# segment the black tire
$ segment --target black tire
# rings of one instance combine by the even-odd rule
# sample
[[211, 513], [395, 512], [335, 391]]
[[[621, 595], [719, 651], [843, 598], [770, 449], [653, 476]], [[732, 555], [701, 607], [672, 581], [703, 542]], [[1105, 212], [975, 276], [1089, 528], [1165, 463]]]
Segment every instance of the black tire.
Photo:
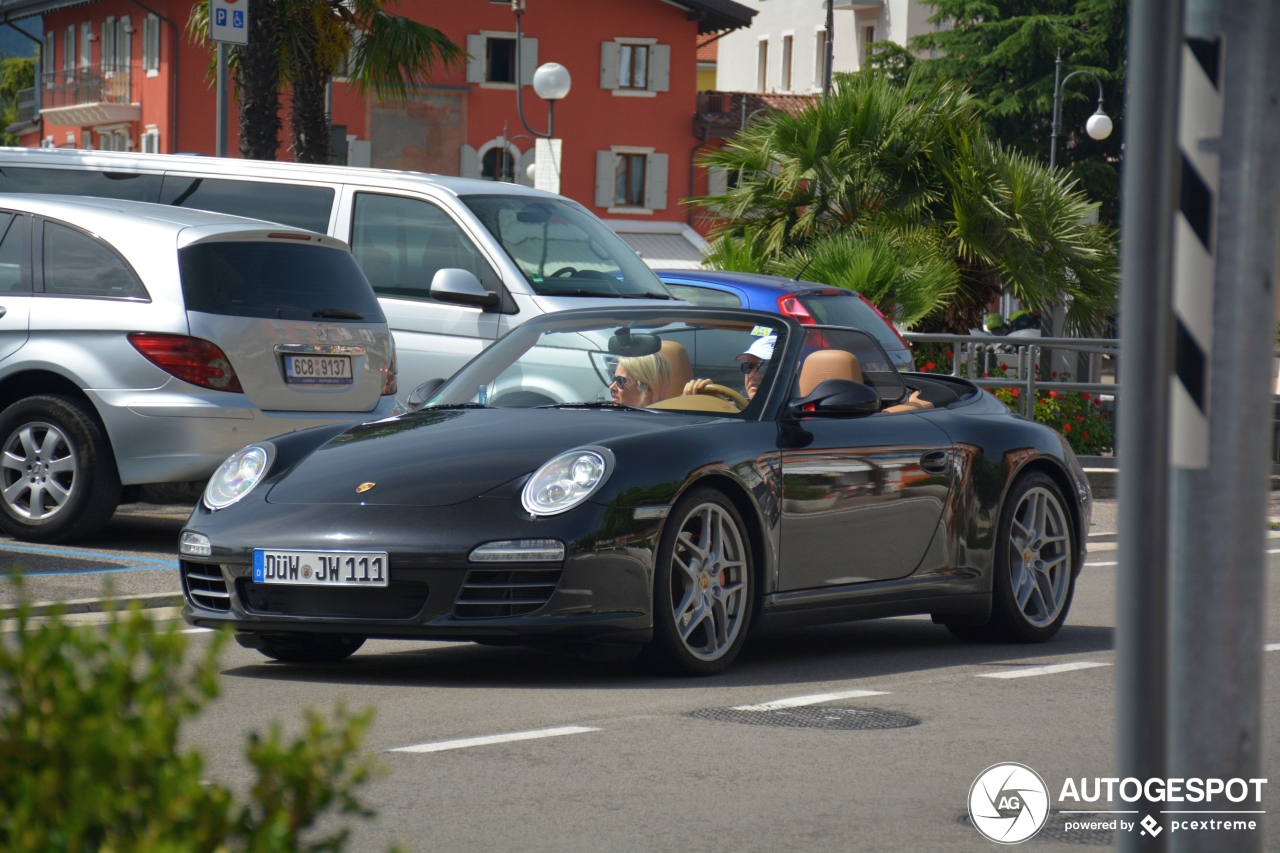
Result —
[[[674, 507], [666, 524], [658, 552], [653, 594], [653, 639], [643, 652], [647, 661], [664, 673], [692, 676], [706, 676], [721, 672], [735, 660], [745, 642], [755, 606], [756, 590], [755, 560], [746, 527], [733, 503], [721, 491], [701, 487], [684, 496]], [[719, 554], [716, 562], [703, 565], [691, 536], [703, 529], [710, 518], [723, 521], [733, 529], [721, 530], [722, 540], [718, 549], [704, 549]], [[685, 618], [682, 629], [677, 627], [682, 614]], [[681, 535], [689, 530], [689, 540]]]
[[256, 639], [256, 648], [265, 656], [287, 663], [335, 663], [346, 659], [356, 652], [365, 642], [364, 637], [298, 634], [296, 635], [259, 635]]
[[[20, 540], [51, 543], [84, 539], [100, 531], [113, 514], [119, 502], [122, 489], [116, 463], [105, 431], [83, 401], [65, 395], [40, 395], [21, 399], [0, 413], [0, 451], [6, 458], [0, 473], [0, 529]], [[25, 465], [14, 461], [10, 449], [24, 458]], [[59, 487], [66, 496], [58, 498]], [[28, 489], [19, 488], [26, 481]]]
[[[963, 640], [1030, 643], [1047, 641], [1058, 632], [1066, 620], [1073, 599], [1078, 557], [1077, 533], [1066, 501], [1056, 483], [1045, 473], [1030, 472], [1020, 477], [1011, 488], [1001, 512], [995, 547], [991, 619], [986, 625], [947, 625], [952, 634]], [[1045, 520], [1025, 527], [1017, 517], [1026, 511], [1028, 502], [1046, 498]], [[1026, 532], [1035, 534], [1030, 542], [1024, 541]], [[1020, 549], [1022, 560], [1016, 560], [1014, 551]], [[1049, 502], [1057, 502], [1054, 510], [1048, 510]], [[1019, 593], [1024, 595], [1024, 604], [1019, 603]]]

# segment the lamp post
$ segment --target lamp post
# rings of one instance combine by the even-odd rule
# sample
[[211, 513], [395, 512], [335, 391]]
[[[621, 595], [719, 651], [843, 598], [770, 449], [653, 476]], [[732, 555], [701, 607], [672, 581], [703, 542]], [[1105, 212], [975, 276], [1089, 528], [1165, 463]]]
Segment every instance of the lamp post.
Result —
[[[547, 63], [540, 66], [535, 72], [531, 81], [537, 95], [548, 102], [548, 129], [545, 134], [534, 130], [524, 117], [522, 103], [523, 74], [522, 53], [522, 17], [525, 11], [525, 0], [511, 0], [511, 8], [516, 21], [515, 64], [518, 115], [523, 126], [535, 139], [536, 163], [535, 187], [558, 194], [560, 190], [561, 141], [554, 138], [554, 107], [556, 102], [566, 97], [571, 87], [571, 79], [568, 70], [558, 63]], [[541, 167], [544, 162], [549, 164], [548, 168]]]
[[1098, 102], [1096, 112], [1086, 121], [1086, 132], [1094, 140], [1103, 140], [1109, 137], [1113, 129], [1113, 122], [1103, 109], [1103, 89], [1101, 80], [1091, 72], [1083, 70], [1074, 71], [1062, 77], [1061, 51], [1058, 51], [1055, 66], [1054, 101], [1052, 124], [1050, 158], [1050, 169], [1056, 168], [1057, 139], [1061, 130], [1063, 89], [1066, 83], [1075, 76], [1084, 75], [1093, 79], [1098, 87]]

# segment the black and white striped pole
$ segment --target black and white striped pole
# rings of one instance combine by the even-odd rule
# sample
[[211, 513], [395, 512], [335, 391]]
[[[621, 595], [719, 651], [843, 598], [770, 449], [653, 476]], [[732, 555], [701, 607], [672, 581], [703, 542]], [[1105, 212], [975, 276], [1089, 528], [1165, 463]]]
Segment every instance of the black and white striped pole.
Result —
[[[1261, 778], [1262, 669], [1265, 617], [1266, 494], [1270, 473], [1271, 363], [1276, 317], [1276, 292], [1280, 247], [1280, 0], [1188, 0], [1179, 132], [1181, 183], [1176, 231], [1174, 305], [1176, 321], [1171, 429], [1172, 496], [1169, 691], [1169, 776], [1184, 778]], [[1188, 851], [1261, 851], [1260, 832], [1190, 832], [1173, 834], [1171, 849]], [[1256, 811], [1267, 808], [1250, 796], [1243, 802], [1215, 801], [1214, 810]], [[1166, 804], [1163, 809], [1208, 807]]]

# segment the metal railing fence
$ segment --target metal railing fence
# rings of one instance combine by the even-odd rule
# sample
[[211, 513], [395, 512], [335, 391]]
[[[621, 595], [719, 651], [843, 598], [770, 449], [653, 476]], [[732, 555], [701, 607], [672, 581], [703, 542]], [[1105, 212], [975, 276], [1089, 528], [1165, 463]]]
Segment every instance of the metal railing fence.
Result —
[[44, 89], [42, 97], [42, 109], [54, 108], [101, 102], [105, 103], [126, 104], [136, 102], [135, 81], [141, 77], [135, 70], [134, 63], [122, 63], [80, 66], [43, 72], [41, 76]]
[[[902, 333], [909, 343], [942, 343], [951, 345], [952, 351], [950, 375], [963, 376], [983, 388], [1019, 388], [1019, 408], [1021, 414], [1031, 418], [1037, 390], [1049, 391], [1104, 394], [1119, 397], [1120, 385], [1116, 383], [1100, 383], [1056, 380], [1040, 366], [1041, 356], [1049, 350], [1063, 350], [1089, 354], [1117, 357], [1121, 349], [1118, 339], [1095, 338], [984, 336], [948, 334]], [[1006, 365], [1011, 359], [1014, 363], [1013, 374], [1008, 376], [985, 376], [997, 365]]]

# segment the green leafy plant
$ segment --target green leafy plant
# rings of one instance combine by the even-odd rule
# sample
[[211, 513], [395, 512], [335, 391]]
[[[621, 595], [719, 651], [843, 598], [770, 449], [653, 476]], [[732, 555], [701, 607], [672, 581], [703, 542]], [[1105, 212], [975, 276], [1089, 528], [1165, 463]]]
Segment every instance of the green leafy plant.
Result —
[[736, 176], [734, 185], [721, 194], [686, 200], [709, 211], [719, 221], [705, 262], [711, 267], [782, 274], [859, 290], [896, 322], [936, 331], [964, 332], [979, 325], [990, 301], [1005, 290], [1036, 310], [1066, 305], [1066, 329], [1073, 333], [1097, 331], [1114, 307], [1118, 281], [1113, 230], [1087, 221], [1096, 208], [1065, 171], [1056, 171], [987, 137], [977, 102], [967, 90], [947, 80], [928, 80], [913, 67], [900, 79], [876, 73], [839, 74], [832, 94], [797, 113], [769, 113], [740, 131], [723, 148], [705, 153], [698, 162]]
[[266, 735], [250, 734], [245, 755], [255, 777], [247, 798], [241, 799], [225, 786], [204, 781], [204, 759], [198, 751], [179, 749], [180, 731], [218, 693], [217, 662], [227, 636], [217, 635], [197, 660], [186, 659], [187, 639], [173, 623], [162, 629], [139, 609], [111, 614], [105, 625], [75, 626], [56, 615], [35, 619], [24, 605], [16, 618], [16, 630], [0, 641], [0, 849], [14, 853], [50, 851], [151, 851], [155, 853], [333, 851], [346, 849], [348, 828], [333, 828], [332, 814], [369, 816], [354, 792], [374, 771], [369, 759], [358, 754], [372, 711], [352, 715], [339, 704], [331, 721], [308, 710], [303, 736], [287, 743], [277, 723]]

